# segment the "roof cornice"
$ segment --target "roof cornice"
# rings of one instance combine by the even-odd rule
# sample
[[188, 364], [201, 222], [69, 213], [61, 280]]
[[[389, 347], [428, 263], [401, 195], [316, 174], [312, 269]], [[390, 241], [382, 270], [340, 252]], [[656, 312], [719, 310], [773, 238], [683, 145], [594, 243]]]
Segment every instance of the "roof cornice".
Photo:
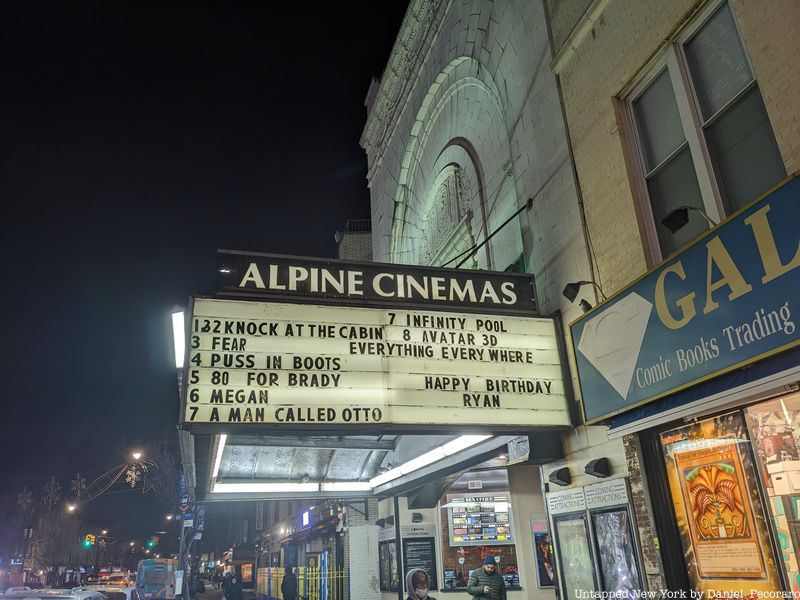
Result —
[[390, 138], [396, 126], [400, 113], [409, 100], [413, 88], [418, 78], [419, 66], [427, 57], [452, 0], [411, 0], [382, 76], [373, 106], [367, 117], [366, 123], [360, 139], [360, 144], [367, 153], [369, 165], [367, 178], [371, 180], [377, 166], [381, 162]]

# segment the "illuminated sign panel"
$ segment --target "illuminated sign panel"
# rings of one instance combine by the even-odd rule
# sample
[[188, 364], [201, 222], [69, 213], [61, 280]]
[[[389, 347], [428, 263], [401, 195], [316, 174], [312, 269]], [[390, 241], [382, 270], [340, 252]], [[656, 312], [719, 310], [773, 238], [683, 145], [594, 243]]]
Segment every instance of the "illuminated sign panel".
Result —
[[545, 318], [342, 306], [329, 306], [197, 298], [194, 302], [188, 339], [183, 423], [270, 424], [275, 426], [378, 425], [437, 426], [459, 424], [516, 427], [569, 425], [554, 320]]
[[800, 177], [794, 177], [720, 224], [640, 279], [570, 326], [585, 416], [588, 423], [597, 422], [799, 345], [798, 302], [800, 283]]
[[510, 495], [506, 492], [501, 494], [494, 493], [482, 496], [454, 495], [447, 495], [449, 535], [450, 546], [488, 545], [509, 544], [513, 543], [511, 515]]
[[246, 254], [233, 251], [219, 251], [217, 259], [217, 289], [221, 294], [278, 300], [298, 298], [306, 302], [379, 306], [426, 307], [444, 309], [456, 307], [483, 313], [530, 314], [535, 310], [532, 277], [524, 274], [450, 269], [379, 263], [354, 263], [328, 259], [316, 259], [259, 254]]

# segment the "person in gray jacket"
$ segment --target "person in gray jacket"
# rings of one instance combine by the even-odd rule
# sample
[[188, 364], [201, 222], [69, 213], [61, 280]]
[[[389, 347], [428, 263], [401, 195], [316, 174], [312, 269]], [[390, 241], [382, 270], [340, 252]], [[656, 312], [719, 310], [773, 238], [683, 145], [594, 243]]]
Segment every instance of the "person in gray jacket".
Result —
[[437, 600], [428, 594], [430, 587], [430, 582], [429, 577], [426, 571], [422, 569], [413, 569], [407, 573], [405, 580], [407, 593], [407, 600]]
[[493, 555], [487, 555], [483, 562], [483, 567], [474, 571], [470, 577], [467, 586], [468, 593], [475, 599], [500, 600], [507, 600], [506, 586], [502, 576], [498, 570], [497, 564]]

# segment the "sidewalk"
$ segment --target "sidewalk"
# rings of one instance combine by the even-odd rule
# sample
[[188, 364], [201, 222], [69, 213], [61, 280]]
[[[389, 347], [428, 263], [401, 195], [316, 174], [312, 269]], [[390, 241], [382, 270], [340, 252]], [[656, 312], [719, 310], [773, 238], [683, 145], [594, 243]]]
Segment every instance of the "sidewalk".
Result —
[[206, 586], [206, 592], [197, 594], [194, 597], [198, 600], [221, 600], [223, 596], [223, 591], [220, 589], [215, 589], [210, 586]]
[[[206, 592], [194, 595], [193, 598], [196, 600], [222, 600], [223, 592], [221, 589], [214, 589], [211, 585], [206, 585]], [[247, 590], [243, 590], [243, 600], [255, 600], [256, 595], [254, 590], [245, 589]]]

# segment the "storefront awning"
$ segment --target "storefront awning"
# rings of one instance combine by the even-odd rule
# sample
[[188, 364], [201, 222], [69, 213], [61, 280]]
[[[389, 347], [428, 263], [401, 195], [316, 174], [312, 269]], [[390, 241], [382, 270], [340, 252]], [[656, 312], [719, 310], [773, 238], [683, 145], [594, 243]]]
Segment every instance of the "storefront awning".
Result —
[[[785, 385], [796, 387], [800, 376], [800, 349], [793, 349], [770, 358], [753, 364], [746, 368], [739, 369], [675, 394], [614, 417], [608, 433], [610, 437], [616, 437], [636, 432], [681, 418], [688, 415], [695, 416], [723, 408], [727, 405], [742, 400], [744, 392], [750, 395], [786, 392]], [[753, 387], [753, 382], [760, 382], [757, 389]]]

